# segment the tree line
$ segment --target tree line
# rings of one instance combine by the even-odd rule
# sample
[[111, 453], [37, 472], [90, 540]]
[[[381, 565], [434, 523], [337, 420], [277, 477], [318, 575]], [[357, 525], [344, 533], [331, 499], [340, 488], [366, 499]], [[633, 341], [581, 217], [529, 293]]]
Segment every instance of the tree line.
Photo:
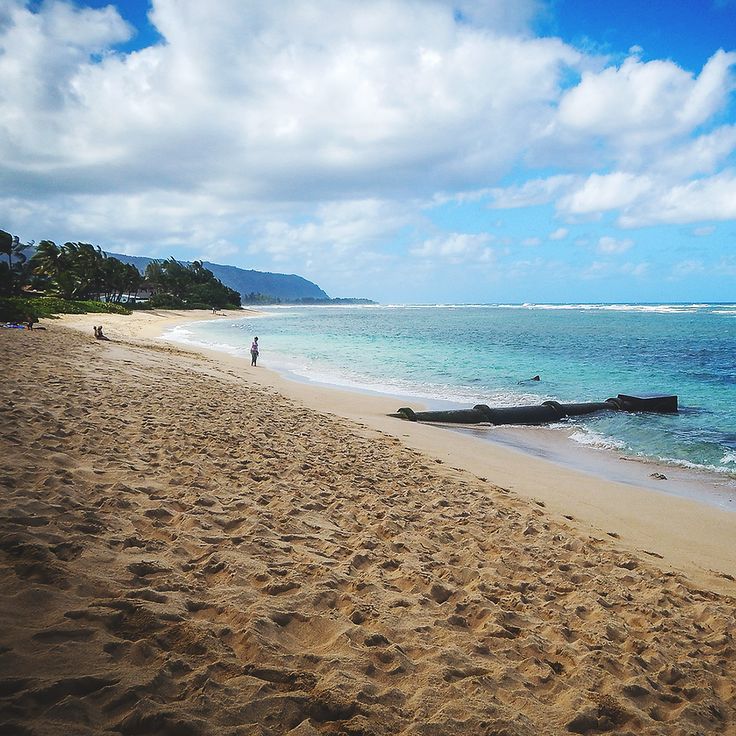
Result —
[[0, 262], [0, 296], [22, 296], [29, 292], [41, 292], [68, 300], [96, 300], [118, 304], [124, 301], [131, 305], [136, 302], [140, 292], [145, 288], [151, 295], [146, 304], [152, 307], [177, 308], [213, 308], [240, 307], [240, 293], [226, 286], [198, 261], [185, 265], [172, 258], [150, 262], [142, 275], [136, 267], [104, 253], [99, 247], [87, 243], [69, 242], [59, 245], [50, 240], [42, 240], [38, 244], [21, 242], [18, 237], [0, 229], [0, 254], [7, 257]]

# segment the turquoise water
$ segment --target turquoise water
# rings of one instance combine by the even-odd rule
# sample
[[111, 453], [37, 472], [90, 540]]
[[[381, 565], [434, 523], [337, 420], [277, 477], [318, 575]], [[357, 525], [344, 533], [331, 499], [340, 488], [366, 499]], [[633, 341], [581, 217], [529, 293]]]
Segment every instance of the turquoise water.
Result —
[[[599, 401], [618, 394], [678, 394], [682, 411], [675, 415], [607, 413], [561, 422], [558, 426], [572, 430], [572, 438], [581, 443], [613, 449], [627, 455], [736, 476], [736, 304], [722, 305], [560, 305], [289, 307], [271, 308], [258, 318], [198, 322], [174, 329], [169, 338], [245, 355], [256, 333], [262, 347], [260, 364], [309, 380], [421, 399], [430, 406], [471, 406], [478, 403], [500, 406], [536, 404], [548, 399], [563, 401]], [[523, 382], [539, 373], [541, 382]]]

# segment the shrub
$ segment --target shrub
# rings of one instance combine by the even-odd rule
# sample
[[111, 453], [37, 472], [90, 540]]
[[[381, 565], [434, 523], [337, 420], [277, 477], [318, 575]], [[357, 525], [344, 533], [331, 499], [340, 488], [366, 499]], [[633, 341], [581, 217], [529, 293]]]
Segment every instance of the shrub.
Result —
[[39, 315], [36, 309], [30, 304], [30, 300], [24, 299], [20, 297], [0, 297], [0, 323], [11, 322], [18, 323], [25, 322], [31, 319], [37, 319]]
[[12, 297], [8, 298], [0, 298], [0, 321], [6, 322], [19, 321], [25, 321], [31, 317], [52, 317], [58, 314], [82, 314], [87, 313], [130, 314], [130, 310], [118, 304], [95, 301], [72, 301], [54, 297], [35, 297], [31, 298], [19, 297]]
[[184, 302], [171, 294], [159, 293], [152, 296], [149, 302], [152, 308], [175, 309], [179, 309], [184, 307]]

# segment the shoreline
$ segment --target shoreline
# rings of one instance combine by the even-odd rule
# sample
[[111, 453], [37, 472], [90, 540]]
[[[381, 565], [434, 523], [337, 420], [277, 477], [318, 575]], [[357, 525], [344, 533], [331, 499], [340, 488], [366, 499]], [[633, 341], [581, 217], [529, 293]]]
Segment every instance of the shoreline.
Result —
[[[736, 484], [732, 476], [700, 468], [689, 468], [654, 459], [623, 455], [611, 449], [577, 443], [567, 436], [572, 431], [565, 428], [531, 427], [491, 427], [459, 429], [453, 427], [448, 430], [476, 435], [483, 440], [531, 456], [537, 457], [551, 464], [589, 475], [603, 481], [617, 482], [669, 497], [681, 497], [731, 513], [736, 512]], [[495, 431], [495, 437], [482, 436], [489, 433], [484, 430]]]
[[[543, 426], [466, 426], [433, 424], [439, 430], [475, 437], [485, 442], [543, 460], [555, 465], [586, 474], [602, 481], [619, 482], [669, 496], [676, 496], [713, 506], [722, 510], [736, 512], [736, 477], [731, 473], [720, 473], [714, 469], [688, 466], [665, 460], [621, 454], [614, 449], [576, 442], [569, 436], [577, 430], [559, 425], [555, 427]], [[312, 379], [294, 372], [288, 368], [265, 368], [290, 382], [300, 385], [393, 401], [395, 405], [391, 412], [400, 406], [411, 406], [415, 411], [440, 408], [463, 408], [460, 404], [448, 401], [434, 400], [361, 386]], [[207, 351], [237, 359], [242, 358], [233, 351], [212, 348], [165, 334], [171, 328], [165, 328], [165, 332], [155, 336], [173, 343], [197, 351]], [[262, 315], [254, 314], [246, 318], [251, 319]]]
[[[99, 314], [44, 321], [45, 330], [0, 330], [0, 352], [12, 369], [0, 385], [5, 421], [0, 422], [0, 577], [0, 668], [7, 673], [0, 701], [6, 733], [85, 733], [293, 736], [431, 734], [529, 736], [536, 733], [725, 733], [736, 721], [733, 614], [736, 591], [732, 546], [736, 515], [684, 500], [597, 480], [484, 441], [426, 425], [411, 425], [386, 416], [394, 402], [291, 382], [241, 359], [189, 350], [153, 337], [162, 326], [201, 315], [164, 313], [100, 319]], [[95, 340], [91, 327], [102, 322], [108, 341]]]
[[[356, 430], [396, 438], [404, 445], [450, 467], [485, 479], [546, 508], [552, 514], [573, 521], [581, 530], [598, 538], [609, 540], [630, 552], [651, 554], [666, 569], [684, 573], [713, 590], [736, 596], [736, 560], [736, 549], [731, 542], [736, 536], [736, 514], [725, 508], [661, 489], [646, 481], [645, 467], [626, 482], [608, 479], [534, 455], [514, 447], [438, 427], [402, 421], [386, 416], [397, 409], [395, 398], [365, 394], [338, 387], [295, 381], [261, 365], [253, 369], [247, 359], [222, 352], [162, 339], [160, 335], [173, 326], [203, 319], [233, 318], [234, 314], [213, 315], [206, 311], [190, 312], [159, 310], [155, 313], [139, 312], [130, 316], [104, 315], [106, 333], [115, 338], [164, 343], [210, 358], [216, 365], [255, 384], [274, 390], [310, 409], [335, 415], [356, 422]], [[60, 323], [88, 332], [101, 315], [63, 315]]]

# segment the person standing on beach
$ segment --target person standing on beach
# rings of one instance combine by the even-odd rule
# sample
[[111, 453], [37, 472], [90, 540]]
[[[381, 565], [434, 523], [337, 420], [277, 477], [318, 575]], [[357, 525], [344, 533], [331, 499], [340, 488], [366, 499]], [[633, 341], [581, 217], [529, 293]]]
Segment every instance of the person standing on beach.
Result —
[[259, 353], [258, 339], [257, 335], [254, 339], [250, 349], [252, 359], [251, 366], [256, 366]]

